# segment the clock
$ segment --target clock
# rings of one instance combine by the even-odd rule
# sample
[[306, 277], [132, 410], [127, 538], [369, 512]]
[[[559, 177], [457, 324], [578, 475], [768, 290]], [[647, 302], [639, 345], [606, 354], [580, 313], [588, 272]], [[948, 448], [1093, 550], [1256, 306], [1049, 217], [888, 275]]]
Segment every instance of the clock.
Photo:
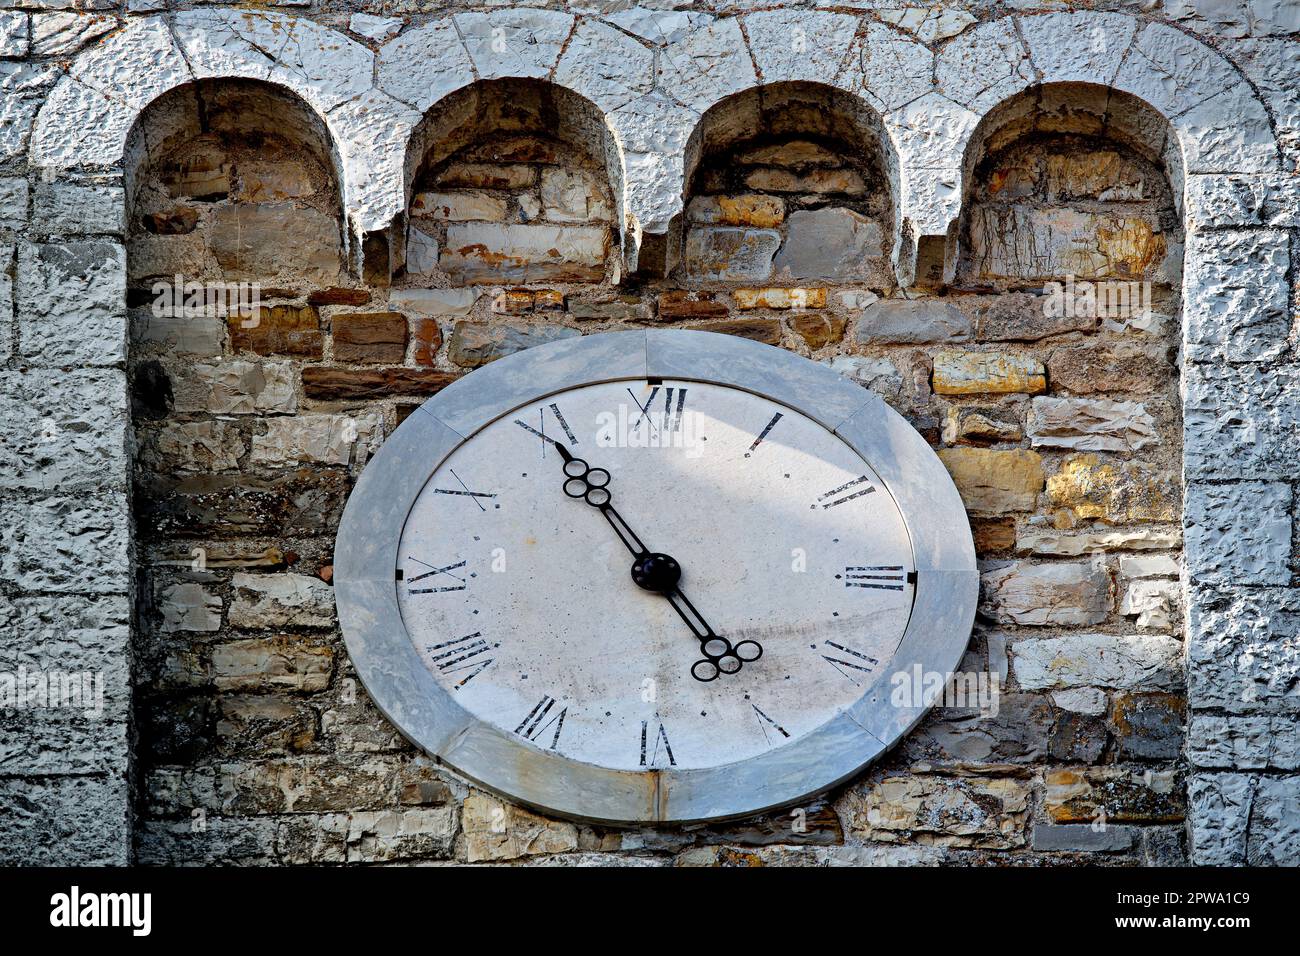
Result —
[[919, 434], [874, 394], [814, 362], [777, 348], [712, 332], [659, 329], [604, 333], [562, 340], [500, 359], [455, 381], [407, 418], [366, 466], [348, 502], [335, 545], [335, 592], [343, 634], [357, 674], [383, 714], [414, 743], [472, 780], [524, 805], [580, 819], [622, 824], [696, 821], [744, 816], [799, 801], [847, 779], [890, 748], [922, 717], [931, 701], [909, 691], [955, 669], [969, 641], [979, 587], [972, 538], [962, 502], [946, 470]]

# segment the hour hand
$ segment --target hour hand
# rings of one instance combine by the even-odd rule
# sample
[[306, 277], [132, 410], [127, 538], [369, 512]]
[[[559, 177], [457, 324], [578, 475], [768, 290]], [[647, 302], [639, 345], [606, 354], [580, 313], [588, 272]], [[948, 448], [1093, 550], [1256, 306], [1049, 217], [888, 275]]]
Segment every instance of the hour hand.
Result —
[[605, 469], [591, 467], [585, 460], [577, 458], [561, 445], [557, 445], [563, 461], [565, 495], [583, 500], [600, 511], [635, 558], [631, 571], [633, 582], [643, 589], [658, 593], [665, 597], [699, 642], [704, 657], [691, 666], [691, 675], [702, 683], [715, 680], [719, 675], [737, 673], [745, 663], [757, 660], [762, 654], [762, 646], [754, 640], [744, 640], [735, 645], [715, 632], [677, 585], [683, 572], [678, 562], [670, 555], [650, 551], [612, 505], [612, 496], [608, 489], [611, 474]]

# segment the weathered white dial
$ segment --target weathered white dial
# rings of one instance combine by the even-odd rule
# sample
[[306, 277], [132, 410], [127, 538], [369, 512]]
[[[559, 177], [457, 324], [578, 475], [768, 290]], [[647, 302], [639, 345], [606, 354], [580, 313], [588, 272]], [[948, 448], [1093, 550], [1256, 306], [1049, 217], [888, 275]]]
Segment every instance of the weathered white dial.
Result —
[[[439, 467], [416, 498], [400, 538], [397, 573], [398, 602], [405, 628], [431, 674], [470, 714], [529, 744], [578, 761], [618, 770], [714, 768], [795, 743], [858, 700], [889, 664], [909, 622], [916, 574], [907, 528], [893, 498], [869, 464], [834, 434], [797, 411], [743, 390], [698, 382], [651, 380], [589, 385], [555, 394], [500, 417], [459, 446]], [[631, 574], [640, 548], [673, 558], [681, 572], [674, 591], [662, 565], [641, 565], [642, 585]], [[701, 624], [736, 649], [718, 666], [698, 636]]]

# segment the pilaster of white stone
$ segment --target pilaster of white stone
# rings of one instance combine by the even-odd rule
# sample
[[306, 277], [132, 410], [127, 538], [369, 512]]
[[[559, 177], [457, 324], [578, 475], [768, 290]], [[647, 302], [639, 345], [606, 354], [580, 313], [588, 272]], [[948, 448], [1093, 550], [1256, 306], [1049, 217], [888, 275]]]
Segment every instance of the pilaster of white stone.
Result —
[[11, 712], [0, 732], [0, 748], [7, 756], [0, 782], [0, 797], [10, 809], [0, 849], [3, 862], [125, 865], [131, 858], [130, 619], [134, 579], [129, 498], [131, 440], [126, 374], [125, 267], [122, 187], [110, 183], [39, 179], [31, 181], [33, 218], [17, 241], [15, 295], [18, 363], [0, 372], [0, 576], [9, 589], [0, 602], [0, 654], [9, 673], [73, 675], [96, 690], [77, 707], [32, 706]]

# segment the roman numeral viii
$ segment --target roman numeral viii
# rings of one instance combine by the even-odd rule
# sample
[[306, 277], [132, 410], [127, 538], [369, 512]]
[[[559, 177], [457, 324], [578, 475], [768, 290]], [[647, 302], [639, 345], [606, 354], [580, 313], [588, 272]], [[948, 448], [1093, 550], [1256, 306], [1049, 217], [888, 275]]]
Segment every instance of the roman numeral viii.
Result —
[[557, 749], [568, 707], [560, 708], [557, 701], [549, 696], [544, 696], [513, 731], [540, 746], [547, 746], [543, 743], [546, 732], [553, 727], [553, 732], [547, 749]]
[[490, 653], [492, 648], [483, 638], [480, 631], [469, 635], [427, 646], [431, 661], [435, 664], [441, 673], [453, 674], [468, 671], [466, 675], [452, 686], [456, 691], [465, 685], [494, 662], [494, 658], [482, 656]]

